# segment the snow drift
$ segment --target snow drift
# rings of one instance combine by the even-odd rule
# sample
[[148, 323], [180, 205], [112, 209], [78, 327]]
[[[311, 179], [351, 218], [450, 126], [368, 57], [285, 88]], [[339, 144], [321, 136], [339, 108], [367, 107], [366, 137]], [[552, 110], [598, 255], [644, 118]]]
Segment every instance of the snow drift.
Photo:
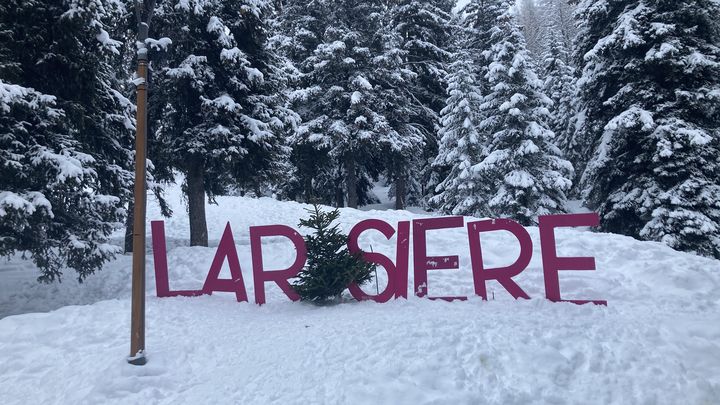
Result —
[[[239, 304], [232, 293], [194, 298], [156, 299], [150, 250], [148, 256], [147, 347], [150, 361], [146, 367], [127, 366], [130, 311], [130, 256], [122, 256], [79, 286], [68, 269], [64, 283], [50, 286], [35, 284], [36, 270], [18, 257], [0, 265], [0, 403], [17, 403], [363, 403], [422, 404], [457, 403], [477, 404], [580, 403], [713, 404], [720, 398], [720, 262], [675, 251], [659, 243], [641, 242], [627, 237], [578, 229], [557, 230], [558, 254], [565, 256], [595, 256], [597, 272], [561, 272], [560, 281], [564, 299], [607, 299], [608, 307], [550, 303], [542, 298], [516, 301], [498, 285], [487, 284], [495, 299], [451, 303], [414, 298], [382, 304], [358, 301], [329, 308], [289, 302], [279, 288], [267, 283], [267, 305]], [[232, 225], [248, 294], [253, 294], [248, 227], [256, 225], [283, 224], [296, 227], [307, 205], [227, 196], [208, 208], [208, 227], [216, 245], [228, 220]], [[216, 249], [187, 247], [187, 221], [178, 188], [169, 195], [177, 216], [166, 221], [171, 289], [195, 289], [203, 284]], [[429, 233], [428, 255], [459, 254], [461, 270], [429, 272], [428, 287], [433, 295], [474, 295], [466, 232], [458, 229]], [[488, 267], [504, 266], [516, 257], [518, 247], [511, 235], [493, 233], [483, 237], [483, 255]], [[537, 228], [529, 228], [535, 246], [530, 267], [515, 279], [531, 297], [544, 297], [543, 275]], [[404, 211], [361, 211], [344, 209], [340, 219], [346, 232], [362, 219], [379, 218], [392, 223], [424, 216]], [[286, 266], [294, 257], [292, 246], [280, 239], [263, 242], [267, 266]], [[365, 232], [359, 245], [393, 256], [395, 243], [377, 232]], [[149, 219], [160, 219], [158, 207], [151, 201]], [[379, 268], [379, 287], [386, 279]], [[364, 287], [374, 293], [375, 284]]]

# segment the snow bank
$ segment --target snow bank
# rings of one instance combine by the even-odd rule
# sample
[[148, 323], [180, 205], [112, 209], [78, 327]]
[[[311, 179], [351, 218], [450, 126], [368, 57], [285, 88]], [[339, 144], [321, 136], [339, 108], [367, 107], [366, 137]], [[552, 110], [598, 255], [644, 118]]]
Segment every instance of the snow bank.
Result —
[[[534, 300], [516, 302], [498, 285], [487, 284], [496, 300], [447, 303], [412, 298], [384, 304], [367, 302], [320, 308], [288, 301], [279, 289], [267, 283], [267, 306], [237, 303], [233, 294], [217, 294], [211, 297], [155, 299], [151, 254], [148, 258], [147, 346], [150, 358], [147, 367], [131, 367], [123, 361], [129, 349], [130, 256], [122, 256], [79, 287], [69, 271], [62, 285], [36, 285], [32, 266], [16, 257], [0, 265], [0, 403], [282, 403], [423, 404], [456, 403], [479, 404], [628, 404], [715, 404], [720, 397], [720, 261], [679, 253], [661, 244], [583, 230], [558, 230], [557, 235], [560, 256], [596, 256], [597, 272], [562, 272], [560, 278], [564, 299], [608, 299], [608, 308], [545, 302], [538, 230], [529, 228], [535, 247], [531, 266], [516, 279]], [[227, 220], [232, 225], [249, 296], [253, 296], [248, 226], [278, 224], [296, 226], [306, 207], [302, 204], [225, 196], [207, 210], [211, 244], [217, 244]], [[200, 289], [214, 255], [214, 249], [188, 247], [187, 221], [179, 192], [175, 187], [168, 196], [177, 216], [166, 221], [171, 288]], [[473, 295], [466, 233], [459, 229], [428, 233], [429, 255], [460, 254], [462, 270], [429, 272], [430, 295]], [[512, 261], [518, 248], [509, 234], [483, 235], [483, 255], [489, 267], [503, 266]], [[392, 223], [422, 216], [405, 211], [361, 211], [345, 209], [340, 217], [345, 230], [365, 218], [380, 218]], [[294, 253], [280, 241], [268, 240], [264, 248], [267, 267], [288, 265]], [[377, 252], [392, 253], [395, 241], [367, 231], [360, 244]], [[160, 219], [158, 206], [151, 201], [149, 219]], [[385, 275], [379, 269], [381, 290]]]

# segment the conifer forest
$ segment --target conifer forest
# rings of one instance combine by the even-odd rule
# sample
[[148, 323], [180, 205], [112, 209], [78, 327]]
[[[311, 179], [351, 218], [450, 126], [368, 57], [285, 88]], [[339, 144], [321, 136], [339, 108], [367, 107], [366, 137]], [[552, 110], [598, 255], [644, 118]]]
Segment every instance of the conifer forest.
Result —
[[[238, 195], [356, 208], [389, 198], [398, 210], [414, 207], [441, 214], [513, 219], [526, 226], [536, 225], [539, 216], [571, 212], [578, 207], [600, 213], [600, 231], [625, 235], [712, 258], [720, 258], [720, 1], [708, 0], [372, 0], [156, 0], [147, 40], [137, 44], [135, 6], [132, 0], [4, 0], [0, 2], [0, 258], [21, 253], [41, 268], [41, 281], [52, 282], [64, 277], [84, 279], [131, 246], [110, 243], [109, 236], [121, 228], [132, 234], [136, 67], [136, 49], [140, 44], [149, 50], [147, 188], [161, 202], [166, 184], [181, 182], [188, 213], [191, 245], [208, 246], [206, 207], [219, 196]], [[377, 196], [378, 184], [390, 195]], [[163, 215], [175, 214], [166, 206]]]

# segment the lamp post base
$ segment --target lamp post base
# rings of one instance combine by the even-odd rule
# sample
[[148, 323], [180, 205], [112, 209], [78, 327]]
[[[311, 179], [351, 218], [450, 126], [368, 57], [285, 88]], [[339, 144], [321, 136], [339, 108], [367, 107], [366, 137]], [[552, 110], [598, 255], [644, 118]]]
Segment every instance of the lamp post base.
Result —
[[145, 365], [147, 362], [147, 358], [144, 352], [140, 351], [142, 352], [140, 352], [134, 356], [130, 357], [127, 358], [127, 362], [132, 365], [139, 366]]

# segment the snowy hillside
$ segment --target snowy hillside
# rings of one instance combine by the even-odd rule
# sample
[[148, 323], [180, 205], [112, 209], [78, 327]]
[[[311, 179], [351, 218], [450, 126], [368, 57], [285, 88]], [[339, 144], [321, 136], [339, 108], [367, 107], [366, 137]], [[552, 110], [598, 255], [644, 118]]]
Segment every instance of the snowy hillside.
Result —
[[[334, 307], [318, 307], [290, 302], [279, 289], [267, 283], [268, 305], [238, 304], [231, 293], [197, 298], [156, 299], [151, 254], [148, 258], [147, 346], [150, 362], [144, 367], [133, 367], [124, 362], [129, 348], [130, 256], [120, 257], [80, 287], [70, 276], [61, 284], [49, 286], [35, 284], [36, 271], [18, 257], [0, 265], [0, 403], [126, 403], [359, 404], [550, 404], [714, 404], [720, 397], [720, 262], [674, 251], [661, 244], [583, 230], [558, 230], [558, 252], [565, 256], [595, 255], [597, 272], [561, 272], [561, 287], [566, 298], [607, 299], [609, 307], [554, 304], [545, 300], [537, 229], [530, 228], [535, 247], [531, 266], [516, 279], [533, 299], [515, 302], [499, 285], [488, 285], [496, 300], [447, 303], [414, 298], [382, 304], [353, 302]], [[248, 229], [250, 225], [283, 224], [295, 226], [307, 206], [264, 199], [225, 197], [207, 209], [211, 239], [218, 241], [227, 219], [232, 225], [249, 296], [253, 296]], [[199, 289], [205, 278], [216, 249], [187, 247], [187, 222], [178, 187], [168, 195], [177, 216], [166, 221], [171, 288]], [[430, 254], [459, 254], [462, 270], [428, 273], [431, 295], [473, 295], [466, 235], [461, 230], [433, 231], [428, 240]], [[498, 267], [513, 259], [517, 248], [509, 235], [483, 235], [485, 263]], [[380, 218], [391, 223], [420, 217], [409, 212], [345, 210], [340, 217], [345, 230], [364, 218]], [[292, 260], [292, 251], [271, 240], [264, 245], [266, 265], [278, 267]], [[360, 244], [388, 254], [394, 250], [394, 240], [386, 241], [379, 233], [367, 232]], [[159, 219], [159, 209], [151, 200], [149, 219]]]

